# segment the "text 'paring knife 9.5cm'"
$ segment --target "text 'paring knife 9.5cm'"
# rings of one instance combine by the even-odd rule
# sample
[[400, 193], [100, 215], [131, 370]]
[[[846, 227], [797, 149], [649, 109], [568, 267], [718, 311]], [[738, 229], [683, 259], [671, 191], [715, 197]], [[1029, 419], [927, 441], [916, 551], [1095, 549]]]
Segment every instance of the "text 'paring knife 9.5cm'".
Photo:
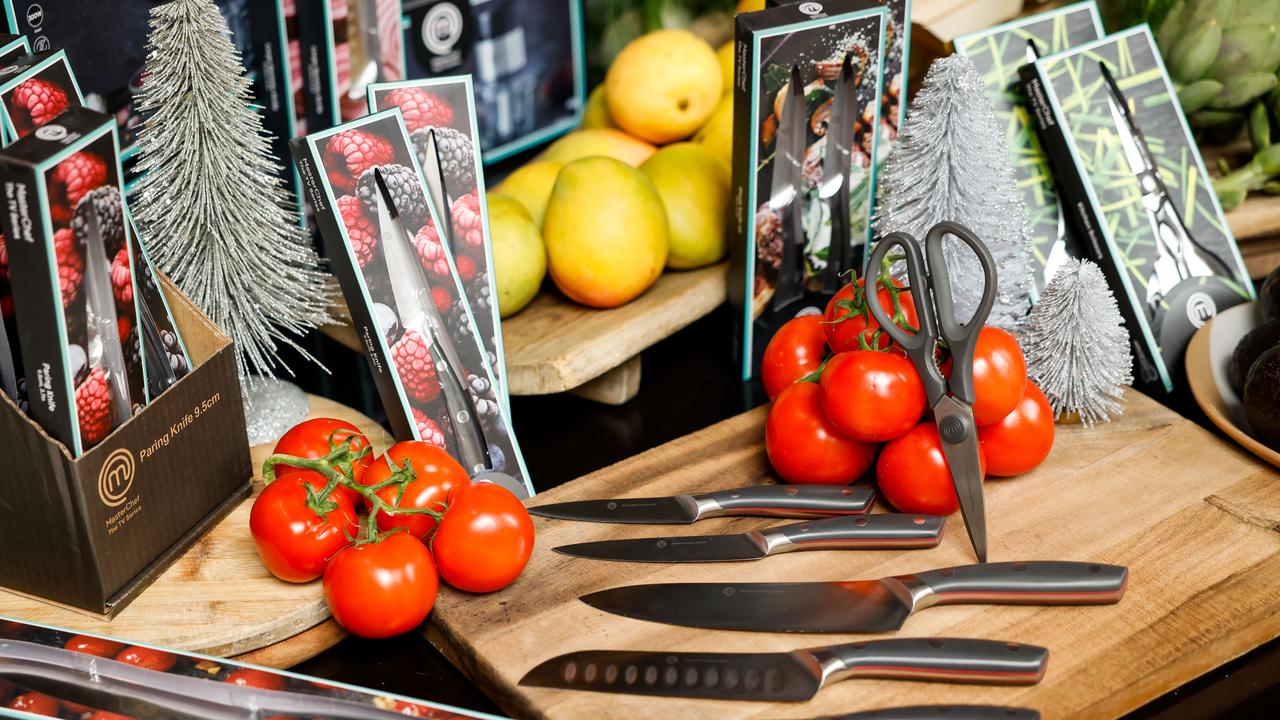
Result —
[[1042, 561], [970, 565], [873, 580], [839, 582], [757, 583], [673, 583], [626, 586], [582, 596], [581, 601], [599, 609], [629, 618], [700, 628], [776, 632], [887, 632], [899, 629], [913, 611], [939, 604], [1095, 605], [1116, 603], [1123, 595], [1127, 580], [1126, 567], [1074, 562]]
[[812, 518], [866, 513], [870, 510], [874, 497], [873, 491], [866, 487], [818, 485], [766, 485], [695, 494], [678, 495], [666, 497], [603, 499], [546, 504], [527, 508], [531, 514], [549, 518], [606, 523], [639, 524], [686, 524], [710, 517], [739, 516], [759, 516], [793, 518]]
[[1007, 685], [1030, 685], [1039, 682], [1045, 670], [1049, 650], [1041, 647], [980, 639], [896, 638], [784, 652], [764, 653], [728, 653], [593, 651], [570, 653], [545, 661], [525, 675], [520, 685], [639, 695], [753, 701], [801, 701], [811, 699], [824, 684], [852, 678], [879, 678], [941, 682]]
[[582, 558], [631, 562], [720, 562], [753, 560], [786, 552], [813, 550], [925, 549], [939, 545], [945, 520], [941, 516], [900, 514], [868, 514], [789, 524], [751, 532], [719, 535], [639, 538], [578, 543], [554, 548], [556, 552]]

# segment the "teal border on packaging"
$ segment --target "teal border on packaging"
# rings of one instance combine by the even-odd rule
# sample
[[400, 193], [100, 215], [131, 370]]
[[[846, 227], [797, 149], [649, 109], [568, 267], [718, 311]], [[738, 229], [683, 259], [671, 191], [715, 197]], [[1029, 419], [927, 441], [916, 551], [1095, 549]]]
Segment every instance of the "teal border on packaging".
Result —
[[1087, 0], [1047, 10], [1031, 15], [1009, 21], [958, 36], [951, 41], [957, 55], [965, 56], [969, 54], [961, 45], [983, 39], [1005, 31], [1017, 29], [1063, 15], [1067, 15], [1084, 10], [1088, 11], [1101, 39], [1105, 39], [1105, 30], [1102, 24], [1095, 0]]
[[[23, 82], [38, 75], [49, 67], [59, 62], [64, 65], [80, 105], [84, 105], [84, 97], [64, 50], [60, 49], [44, 60], [31, 66], [24, 71], [11, 77], [0, 85], [0, 97], [6, 96], [14, 90]], [[17, 140], [17, 131], [5, 103], [0, 102], [0, 120], [3, 124], [4, 142], [6, 146]]]
[[[313, 157], [323, 157], [323, 143], [335, 134], [394, 117], [402, 133], [411, 163], [420, 180], [423, 176], [415, 154], [408, 140], [409, 135], [399, 107], [368, 115], [321, 132], [305, 135], [305, 141]], [[506, 406], [502, 406], [504, 428], [516, 456], [516, 461], [527, 489], [532, 498], [536, 493]], [[377, 341], [396, 388], [401, 407], [412, 426], [412, 409], [407, 402], [407, 397], [385, 339], [380, 332]], [[336, 224], [343, 240], [343, 246], [360, 287], [362, 298], [366, 305], [373, 305], [367, 284], [351, 246], [344, 223], [338, 218]], [[329, 183], [325, 167], [319, 166], [316, 174], [332, 212], [337, 213], [337, 199]], [[462, 287], [451, 252], [445, 252], [455, 287]], [[480, 335], [469, 301], [466, 310], [473, 337], [479, 342]], [[442, 227], [441, 221], [436, 214], [434, 204], [428, 202], [428, 210], [435, 227]], [[482, 362], [491, 387], [499, 387], [487, 362]]]
[[[834, 16], [828, 16], [751, 32], [752, 58], [759, 59], [761, 39], [821, 27], [831, 26], [879, 15], [881, 19], [879, 44], [881, 49], [877, 77], [877, 99], [883, 90], [885, 24], [890, 13], [886, 7], [881, 7], [855, 11]], [[754, 215], [757, 204], [758, 146], [754, 131], [759, 125], [759, 66], [750, 69], [751, 132], [747, 186], [747, 202], [743, 210], [751, 214], [748, 245], [753, 246], [755, 232]], [[752, 294], [744, 298], [743, 321], [742, 381], [749, 381], [753, 378], [754, 336], [754, 319], [752, 315], [752, 301], [755, 273], [755, 251], [748, 248], [745, 275], [745, 291]], [[875, 184], [875, 155], [881, 136], [878, 130], [873, 133], [873, 145], [870, 165], [872, 169], [868, 192], [873, 200]], [[874, 129], [878, 128], [881, 103], [876, 102]], [[868, 239], [874, 228], [868, 217]], [[904, 54], [904, 74], [907, 59]]]
[[[1177, 96], [1162, 57], [1146, 23], [1128, 29], [1037, 60], [1035, 66], [1043, 69], [1046, 78], [1052, 64], [1084, 52], [1138, 35], [1144, 36], [1151, 49], [1184, 134], [1188, 138], [1198, 170], [1207, 183], [1212, 177], [1207, 171], [1197, 144], [1181, 109], [1174, 100]], [[1085, 171], [1077, 150], [1076, 141], [1069, 125], [1061, 120], [1065, 117], [1052, 83], [1044, 81], [1043, 86], [1067, 142], [1077, 173], [1088, 181], [1083, 183], [1091, 205], [1096, 212], [1100, 206], [1092, 180]], [[1211, 187], [1209, 193], [1214, 210], [1222, 221], [1222, 231], [1227, 240], [1236, 265], [1236, 270], [1246, 281], [1243, 285], [1250, 297], [1256, 299], [1256, 295], [1235, 239], [1216, 196]], [[1142, 311], [1137, 316], [1144, 341], [1153, 352], [1153, 360], [1166, 391], [1173, 392], [1174, 386], [1159, 346], [1152, 335], [1149, 321]], [[1133, 307], [1140, 307], [1142, 303], [1135, 293], [1127, 269], [1121, 266], [1119, 274], [1128, 300]], [[1114, 263], [1116, 254], [1115, 243], [1109, 224], [1103, 220], [1098, 226]], [[1238, 281], [1239, 277], [1230, 280]]]
[[17, 48], [21, 48], [24, 54], [31, 54], [29, 41], [25, 35], [17, 35], [17, 40], [12, 41], [8, 44], [0, 48], [0, 55], [3, 55]]

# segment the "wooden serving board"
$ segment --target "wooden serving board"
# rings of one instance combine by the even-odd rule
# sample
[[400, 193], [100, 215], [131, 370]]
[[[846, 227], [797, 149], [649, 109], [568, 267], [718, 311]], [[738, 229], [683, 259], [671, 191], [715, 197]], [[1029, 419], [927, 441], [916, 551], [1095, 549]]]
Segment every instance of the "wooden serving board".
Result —
[[[561, 653], [591, 649], [719, 651], [786, 651], [878, 636], [758, 634], [678, 628], [607, 615], [575, 600], [584, 593], [642, 582], [842, 580], [879, 577], [973, 562], [960, 517], [951, 517], [942, 545], [929, 551], [808, 551], [745, 563], [678, 565], [610, 563], [569, 558], [550, 551], [555, 545], [599, 539], [669, 534], [686, 528], [605, 525], [534, 518], [538, 533], [536, 553], [519, 581], [504, 591], [479, 597], [443, 590], [425, 631], [431, 641], [513, 716], [539, 718], [612, 717], [798, 718], [912, 704], [977, 703], [1030, 706], [1043, 711], [1046, 718], [1101, 718], [1121, 715], [1280, 634], [1280, 475], [1257, 459], [1131, 389], [1124, 416], [1102, 427], [1060, 426], [1053, 454], [1038, 470], [1018, 478], [986, 482], [992, 560], [1072, 560], [1124, 564], [1131, 570], [1127, 595], [1118, 605], [1074, 608], [960, 606], [925, 609], [907, 621], [901, 636], [961, 636], [1031, 643], [1051, 648], [1044, 682], [1034, 687], [988, 687], [855, 679], [825, 687], [808, 703], [780, 704], [679, 700], [520, 687], [519, 678], [536, 664]], [[759, 408], [537, 496], [530, 504], [601, 497], [661, 495], [718, 489], [770, 481], [762, 446], [765, 410]], [[737, 532], [772, 524], [765, 519], [718, 519], [687, 526], [690, 534]]]
[[[336, 644], [346, 635], [329, 616], [319, 581], [295, 585], [278, 580], [267, 571], [258, 558], [248, 527], [252, 499], [245, 501], [202, 538], [112, 620], [0, 590], [0, 615], [79, 631], [113, 636], [121, 639], [223, 657], [231, 657], [273, 667], [290, 667]], [[377, 423], [351, 409], [322, 397], [310, 396], [310, 417], [335, 417], [348, 420], [361, 429], [379, 453], [394, 441]], [[273, 443], [252, 448], [255, 492], [262, 487], [261, 465], [272, 449]]]

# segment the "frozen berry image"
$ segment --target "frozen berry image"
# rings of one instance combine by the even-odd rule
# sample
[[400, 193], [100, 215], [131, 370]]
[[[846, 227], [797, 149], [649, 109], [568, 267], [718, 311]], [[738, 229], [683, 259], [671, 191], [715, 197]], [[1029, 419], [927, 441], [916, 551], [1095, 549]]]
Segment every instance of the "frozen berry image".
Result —
[[439, 286], [435, 286], [431, 288], [432, 299], [438, 311], [442, 317], [448, 314], [451, 310], [453, 306], [453, 295], [448, 289]]
[[122, 343], [128, 342], [133, 330], [133, 326], [132, 319], [127, 315], [117, 317], [117, 323], [118, 335]]
[[81, 254], [73, 232], [68, 228], [57, 230], [54, 236], [54, 244], [58, 270], [59, 282], [64, 308], [78, 299], [84, 275], [84, 260]]
[[[356, 180], [367, 170], [372, 167], [392, 162], [394, 158], [393, 149], [387, 141], [358, 129], [350, 129], [338, 133], [331, 137], [326, 145], [324, 163], [330, 169], [329, 176], [330, 183], [341, 192], [348, 193], [354, 188]], [[333, 171], [338, 165], [346, 169], [346, 173]]]
[[35, 128], [48, 122], [65, 110], [68, 105], [68, 94], [58, 85], [38, 77], [33, 77], [23, 82], [13, 91], [12, 100], [15, 111], [14, 122], [20, 137], [25, 135]]
[[477, 273], [478, 269], [476, 261], [468, 255], [459, 255], [455, 260], [455, 262], [459, 277], [463, 283], [469, 283], [473, 280]]
[[72, 155], [57, 165], [52, 171], [49, 178], [50, 212], [55, 224], [65, 224], [70, 221], [72, 209], [88, 194], [105, 183], [107, 178], [107, 168], [105, 162], [97, 156], [87, 151], [81, 151]]
[[443, 450], [447, 450], [445, 437], [438, 424], [419, 409], [412, 407], [412, 415], [420, 440], [435, 446]]
[[450, 274], [448, 260], [441, 238], [433, 222], [428, 222], [417, 234], [414, 239], [415, 246], [419, 260], [423, 267], [436, 278], [441, 279], [448, 278]]
[[392, 345], [399, 340], [402, 330], [399, 320], [394, 310], [382, 303], [373, 303], [373, 313], [375, 322], [382, 336], [387, 343]]
[[373, 258], [377, 247], [378, 238], [376, 228], [366, 213], [363, 203], [353, 195], [343, 195], [337, 199], [337, 207], [342, 218], [351, 247], [361, 268], [365, 267]]
[[70, 225], [82, 243], [88, 241], [91, 215], [96, 210], [99, 230], [106, 254], [111, 257], [124, 246], [124, 222], [120, 194], [117, 188], [110, 186], [102, 186], [87, 193], [76, 205]]
[[453, 109], [436, 95], [422, 88], [404, 87], [390, 91], [384, 98], [384, 105], [394, 105], [399, 107], [407, 128], [411, 133], [427, 127], [446, 127], [453, 123]]
[[182, 350], [177, 334], [171, 330], [161, 329], [160, 334], [171, 368], [178, 380], [184, 377], [190, 370], [188, 362]]
[[[377, 170], [381, 173], [393, 202], [408, 232], [415, 232], [425, 224], [429, 215], [427, 200], [422, 187], [421, 179], [416, 171], [406, 166], [396, 164], [380, 165]], [[378, 188], [372, 167], [360, 176], [356, 189], [356, 194], [363, 203], [371, 217], [377, 217]]]
[[5, 244], [4, 234], [0, 233], [0, 280], [9, 280], [8, 261], [7, 248]]
[[114, 295], [117, 302], [124, 305], [131, 305], [134, 297], [134, 291], [130, 266], [129, 252], [122, 247], [113, 259], [111, 267], [111, 277]]
[[437, 127], [418, 130], [411, 133], [411, 139], [417, 158], [424, 168], [430, 160], [428, 154], [431, 132], [435, 133], [436, 149], [441, 171], [446, 183], [447, 189], [451, 196], [458, 196], [466, 194], [476, 188], [476, 172], [474, 147], [470, 139], [463, 132], [450, 128]]
[[85, 445], [96, 444], [105, 438], [111, 429], [111, 412], [110, 391], [106, 376], [101, 368], [92, 368], [83, 383], [76, 387], [75, 396], [81, 439]]
[[484, 242], [483, 227], [483, 217], [481, 213], [478, 192], [474, 191], [456, 199], [450, 208], [454, 231], [455, 253], [470, 252], [476, 255], [482, 255]]
[[416, 331], [406, 330], [400, 340], [393, 345], [391, 354], [404, 389], [411, 399], [420, 403], [428, 403], [433, 401], [440, 395], [441, 387], [434, 363], [429, 353], [426, 339]]

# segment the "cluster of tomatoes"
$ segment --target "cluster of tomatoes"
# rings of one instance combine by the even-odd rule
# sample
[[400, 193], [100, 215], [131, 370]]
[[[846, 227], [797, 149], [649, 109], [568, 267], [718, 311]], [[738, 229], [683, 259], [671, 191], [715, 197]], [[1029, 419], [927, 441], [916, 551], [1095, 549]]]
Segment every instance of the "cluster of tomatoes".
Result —
[[[766, 425], [766, 452], [775, 471], [787, 482], [845, 484], [862, 477], [873, 465], [881, 496], [903, 513], [949, 514], [958, 509], [958, 502], [936, 426], [929, 412], [925, 389], [914, 364], [879, 325], [869, 311], [863, 279], [845, 286], [829, 302], [823, 315], [799, 315], [780, 328], [765, 350], [761, 376], [772, 403]], [[1013, 476], [1032, 470], [1047, 457], [1054, 440], [1054, 415], [1042, 391], [1028, 379], [1024, 356], [1015, 337], [1000, 328], [985, 326], [977, 339], [973, 362], [975, 397], [973, 408], [985, 476]], [[910, 293], [883, 271], [876, 296], [887, 316], [906, 332], [918, 332], [918, 319]], [[951, 363], [944, 347], [935, 354], [942, 374], [949, 375]]]
[[423, 441], [399, 442], [375, 460], [368, 439], [353, 425], [337, 419], [312, 419], [295, 426], [280, 439], [264, 466], [265, 487], [255, 500], [250, 514], [250, 529], [262, 562], [280, 580], [306, 583], [323, 576], [324, 597], [333, 616], [347, 631], [363, 637], [380, 638], [401, 634], [421, 624], [433, 607], [440, 579], [459, 590], [481, 593], [501, 589], [515, 580], [528, 562], [534, 545], [533, 523], [519, 499], [503, 487], [485, 482], [472, 482], [466, 470], [444, 450]]

